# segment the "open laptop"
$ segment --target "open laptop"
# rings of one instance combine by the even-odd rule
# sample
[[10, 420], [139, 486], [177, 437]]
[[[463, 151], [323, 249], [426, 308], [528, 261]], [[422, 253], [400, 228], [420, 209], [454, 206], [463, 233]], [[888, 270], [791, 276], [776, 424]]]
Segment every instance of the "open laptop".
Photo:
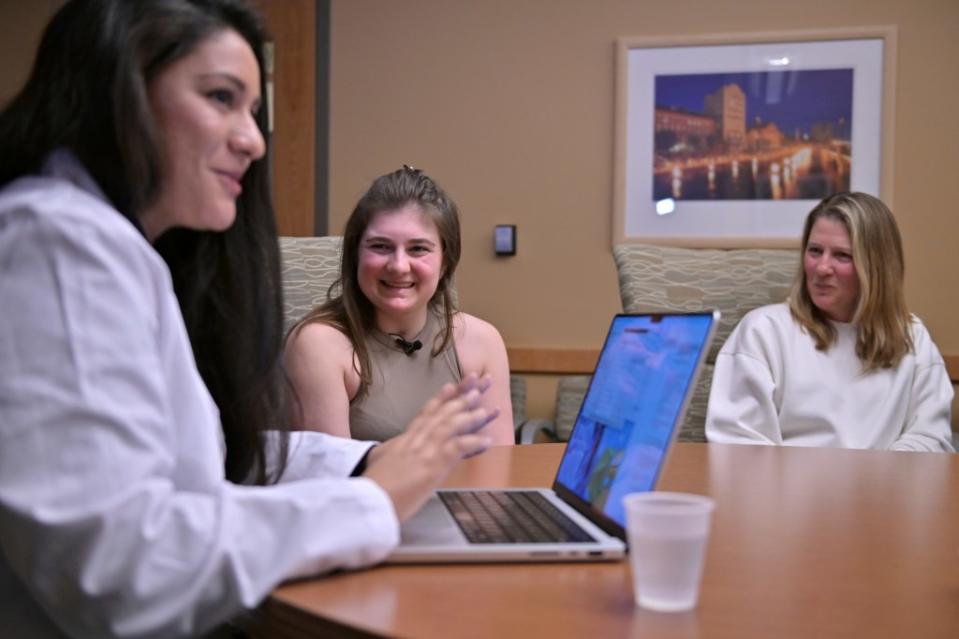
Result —
[[449, 562], [602, 560], [622, 558], [625, 550], [624, 494], [653, 490], [683, 418], [718, 322], [719, 311], [693, 314], [621, 314], [614, 317], [592, 379], [551, 489], [475, 489], [439, 490], [418, 513], [401, 527], [401, 542], [387, 562]]

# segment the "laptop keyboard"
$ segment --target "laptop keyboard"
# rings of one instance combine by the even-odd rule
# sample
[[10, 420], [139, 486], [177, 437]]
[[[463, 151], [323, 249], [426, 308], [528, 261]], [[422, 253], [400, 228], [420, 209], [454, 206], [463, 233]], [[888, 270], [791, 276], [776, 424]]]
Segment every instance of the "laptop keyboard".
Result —
[[471, 543], [491, 544], [498, 543], [582, 543], [595, 541], [589, 534], [537, 491], [439, 491], [439, 495], [445, 505], [452, 514], [463, 533]]

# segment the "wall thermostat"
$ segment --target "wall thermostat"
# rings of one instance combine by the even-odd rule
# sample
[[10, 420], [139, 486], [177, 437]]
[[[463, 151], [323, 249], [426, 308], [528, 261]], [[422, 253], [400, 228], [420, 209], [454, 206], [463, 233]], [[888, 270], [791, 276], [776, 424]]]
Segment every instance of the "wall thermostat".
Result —
[[510, 256], [516, 254], [516, 225], [496, 225], [494, 237], [494, 250], [496, 255], [503, 256]]

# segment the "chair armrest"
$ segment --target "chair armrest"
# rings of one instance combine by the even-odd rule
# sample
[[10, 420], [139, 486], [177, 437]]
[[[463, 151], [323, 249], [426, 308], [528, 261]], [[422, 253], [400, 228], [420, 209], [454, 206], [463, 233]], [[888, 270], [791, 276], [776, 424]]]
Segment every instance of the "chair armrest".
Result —
[[548, 441], [558, 441], [555, 431], [555, 425], [552, 421], [543, 419], [530, 419], [520, 424], [516, 431], [516, 444], [529, 444], [536, 443], [536, 436], [542, 432], [548, 439]]

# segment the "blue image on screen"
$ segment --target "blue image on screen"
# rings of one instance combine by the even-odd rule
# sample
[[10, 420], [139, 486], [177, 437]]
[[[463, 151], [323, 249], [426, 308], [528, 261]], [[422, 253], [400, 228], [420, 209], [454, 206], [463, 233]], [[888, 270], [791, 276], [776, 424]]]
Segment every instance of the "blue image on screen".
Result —
[[588, 392], [575, 425], [557, 476], [558, 482], [621, 525], [625, 525], [622, 497], [629, 493], [652, 490], [660, 471], [689, 386], [709, 334], [712, 321], [711, 314], [665, 316], [617, 316], [614, 320]]

